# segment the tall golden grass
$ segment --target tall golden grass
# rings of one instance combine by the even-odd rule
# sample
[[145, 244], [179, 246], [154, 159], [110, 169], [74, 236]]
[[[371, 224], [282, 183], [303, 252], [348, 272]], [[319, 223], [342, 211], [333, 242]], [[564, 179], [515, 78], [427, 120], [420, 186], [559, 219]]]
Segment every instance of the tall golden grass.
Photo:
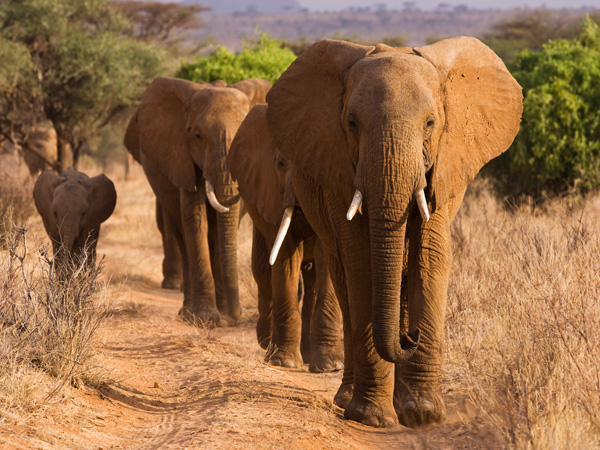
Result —
[[510, 207], [494, 198], [485, 183], [478, 181], [472, 186], [452, 226], [453, 242], [453, 267], [449, 289], [446, 327], [447, 343], [446, 377], [453, 388], [465, 390], [478, 409], [474, 430], [490, 447], [528, 449], [581, 449], [600, 448], [600, 220], [600, 196], [590, 197], [574, 207], [561, 200], [550, 201], [542, 207]]
[[96, 294], [99, 290], [98, 282], [101, 266], [87, 264], [85, 254], [73, 261], [66, 280], [59, 280], [54, 269], [52, 253], [47, 245], [35, 248], [28, 244], [26, 228], [14, 226], [7, 241], [8, 250], [0, 254], [0, 417], [13, 417], [21, 420], [37, 408], [47, 403], [67, 385], [95, 384], [93, 360], [97, 350], [94, 338], [105, 317], [108, 303], [99, 301]]

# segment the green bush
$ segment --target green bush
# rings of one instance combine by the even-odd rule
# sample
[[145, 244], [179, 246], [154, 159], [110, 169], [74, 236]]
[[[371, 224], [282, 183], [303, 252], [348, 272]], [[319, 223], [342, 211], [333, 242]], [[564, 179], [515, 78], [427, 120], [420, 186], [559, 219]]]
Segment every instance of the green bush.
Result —
[[242, 51], [236, 54], [232, 53], [224, 46], [218, 47], [216, 51], [205, 57], [201, 57], [195, 62], [183, 62], [181, 66], [174, 76], [196, 82], [210, 82], [221, 79], [230, 84], [249, 78], [264, 78], [273, 83], [290, 64], [296, 57], [290, 49], [281, 47], [280, 42], [262, 33], [258, 39], [244, 42]]
[[521, 128], [512, 146], [496, 163], [496, 174], [502, 173], [501, 184], [509, 194], [518, 196], [525, 194], [538, 199], [557, 196], [582, 194], [600, 187], [600, 31], [598, 25], [588, 18], [580, 35], [572, 40], [556, 40], [548, 42], [538, 51], [524, 50], [517, 55], [514, 75], [523, 88], [524, 106]]

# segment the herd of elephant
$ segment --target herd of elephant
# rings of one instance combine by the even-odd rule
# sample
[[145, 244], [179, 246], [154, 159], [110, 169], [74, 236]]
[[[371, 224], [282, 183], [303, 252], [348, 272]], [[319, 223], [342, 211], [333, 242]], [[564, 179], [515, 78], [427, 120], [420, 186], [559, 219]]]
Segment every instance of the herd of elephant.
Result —
[[[441, 421], [445, 415], [441, 377], [445, 309], [451, 262], [450, 224], [461, 203], [466, 188], [484, 164], [507, 149], [519, 129], [522, 107], [521, 89], [497, 55], [475, 38], [457, 37], [419, 48], [394, 48], [381, 44], [369, 46], [334, 40], [318, 41], [295, 60], [273, 85], [263, 79], [250, 79], [227, 86], [224, 82], [197, 83], [161, 77], [152, 81], [128, 126], [124, 140], [126, 148], [143, 167], [156, 198], [156, 214], [165, 252], [163, 287], [183, 289], [182, 319], [231, 326], [240, 318], [237, 266], [237, 232], [241, 216], [247, 212], [253, 220], [252, 271], [258, 287], [257, 337], [271, 364], [299, 368], [306, 362], [312, 372], [345, 370], [334, 402], [345, 410], [344, 417], [375, 427], [389, 427], [401, 423], [412, 428]], [[44, 171], [34, 189], [35, 202], [57, 252], [79, 251], [91, 236], [93, 253], [101, 224], [112, 213], [117, 198], [113, 184], [103, 175], [92, 178], [71, 169], [59, 175]], [[302, 311], [299, 306], [299, 289], [303, 291]]]

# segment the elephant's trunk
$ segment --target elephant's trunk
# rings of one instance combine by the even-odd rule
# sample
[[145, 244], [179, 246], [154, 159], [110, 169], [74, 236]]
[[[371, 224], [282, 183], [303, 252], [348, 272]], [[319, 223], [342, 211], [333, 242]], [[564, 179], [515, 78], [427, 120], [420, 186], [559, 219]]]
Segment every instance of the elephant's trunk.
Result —
[[[214, 198], [209, 200], [214, 208], [219, 212], [228, 212], [223, 209], [215, 206], [214, 201], [221, 206], [226, 208], [235, 203], [237, 203], [240, 198], [237, 185], [229, 171], [227, 156], [231, 144], [232, 138], [231, 134], [223, 131], [216, 139], [212, 146], [211, 152], [208, 153], [204, 165], [203, 173], [207, 188], [207, 196], [209, 195]], [[209, 194], [209, 183], [213, 191]]]
[[424, 186], [419, 186], [420, 180], [424, 179], [422, 160], [415, 156], [415, 145], [413, 136], [396, 136], [389, 132], [377, 138], [373, 147], [366, 158], [368, 176], [364, 183], [366, 190], [366, 205], [368, 209], [370, 228], [372, 280], [372, 299], [373, 339], [376, 350], [383, 359], [392, 362], [398, 362], [408, 359], [417, 349], [419, 338], [419, 329], [400, 336], [400, 303], [402, 271], [404, 258], [406, 230], [409, 207], [416, 194]]
[[239, 223], [239, 217], [240, 201], [231, 205], [228, 212], [217, 214], [218, 246], [220, 269], [225, 296], [226, 297], [230, 316], [236, 321], [241, 315], [241, 309], [239, 301], [237, 263], [237, 235]]

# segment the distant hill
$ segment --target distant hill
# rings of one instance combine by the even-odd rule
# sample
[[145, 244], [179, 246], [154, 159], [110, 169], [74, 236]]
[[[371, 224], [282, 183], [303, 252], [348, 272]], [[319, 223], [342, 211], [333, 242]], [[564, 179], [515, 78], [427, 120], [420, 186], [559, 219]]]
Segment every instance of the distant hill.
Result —
[[297, 12], [303, 9], [301, 5], [294, 0], [184, 0], [183, 4], [188, 5], [193, 4], [197, 4], [211, 8], [213, 13], [243, 13], [247, 12], [264, 14], [283, 13]]
[[[212, 37], [217, 43], [236, 50], [241, 48], [241, 41], [248, 37], [255, 37], [255, 27], [279, 39], [296, 40], [304, 37], [307, 41], [325, 38], [358, 38], [367, 42], [376, 43], [386, 37], [404, 36], [408, 46], [424, 45], [429, 41], [447, 37], [460, 36], [471, 36], [480, 38], [489, 31], [494, 23], [523, 13], [528, 10], [477, 10], [464, 7], [457, 7], [451, 10], [443, 9], [428, 11], [415, 10], [407, 11], [395, 11], [382, 8], [359, 8], [337, 12], [310, 13], [305, 10], [297, 12], [270, 14], [244, 13], [224, 14], [202, 13], [204, 26], [194, 37], [200, 41]], [[565, 17], [569, 15], [583, 16], [585, 12], [592, 12], [594, 8], [573, 10], [561, 10]], [[285, 4], [284, 0], [279, 2], [264, 0], [260, 0], [261, 5], [270, 3]], [[220, 0], [224, 6], [229, 0]], [[203, 5], [211, 2], [202, 0]], [[259, 0], [246, 0], [250, 3]]]

